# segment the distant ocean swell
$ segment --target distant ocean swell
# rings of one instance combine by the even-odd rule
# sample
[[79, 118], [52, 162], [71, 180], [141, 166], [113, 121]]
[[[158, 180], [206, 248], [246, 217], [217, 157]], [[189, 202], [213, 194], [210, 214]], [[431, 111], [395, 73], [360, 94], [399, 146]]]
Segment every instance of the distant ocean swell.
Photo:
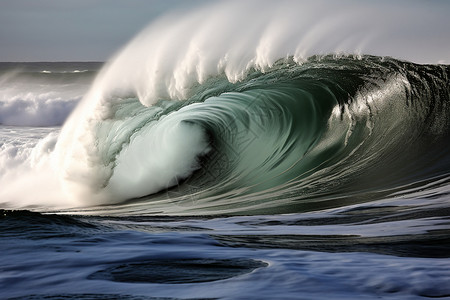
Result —
[[244, 79], [234, 82], [221, 75], [207, 78], [187, 92], [185, 101], [161, 100], [150, 106], [143, 106], [140, 98], [132, 94], [110, 95], [107, 101], [87, 112], [96, 116], [86, 118], [86, 111], [73, 117], [83, 138], [72, 153], [65, 151], [60, 158], [65, 170], [65, 185], [71, 192], [93, 203], [107, 205], [138, 198], [139, 206], [147, 211], [174, 214], [266, 214], [299, 212], [337, 207], [380, 199], [392, 194], [408, 193], [428, 184], [447, 182], [450, 168], [448, 66], [419, 65], [394, 59], [371, 56], [312, 56], [300, 64], [290, 58], [278, 60], [273, 66], [264, 70], [250, 69]]
[[28, 63], [22, 63], [0, 62], [0, 125], [15, 126], [61, 126], [71, 112], [81, 99], [88, 89], [102, 64], [89, 62], [87, 63], [44, 63], [40, 62]]

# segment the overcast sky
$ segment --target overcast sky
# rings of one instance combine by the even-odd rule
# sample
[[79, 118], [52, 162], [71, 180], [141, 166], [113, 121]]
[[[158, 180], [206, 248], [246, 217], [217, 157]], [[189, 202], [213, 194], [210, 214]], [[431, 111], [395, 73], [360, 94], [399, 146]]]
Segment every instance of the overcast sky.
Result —
[[[0, 0], [0, 61], [105, 61], [157, 17], [173, 11], [192, 9], [214, 0]], [[442, 57], [444, 62], [449, 63], [450, 54], [450, 0], [410, 0], [406, 1], [398, 0], [374, 1], [365, 2], [373, 6], [379, 6], [380, 2], [391, 6], [397, 6], [396, 12], [402, 12], [404, 8], [415, 7], [418, 14], [408, 20], [408, 24], [413, 24], [412, 28], [399, 26], [389, 30], [396, 31], [398, 39], [390, 40], [394, 43], [406, 43], [416, 45], [412, 47], [403, 47], [408, 51], [421, 54], [420, 50], [428, 54], [432, 45], [437, 57]], [[415, 40], [419, 34], [425, 42]], [[383, 24], [383, 20], [377, 19], [377, 25]], [[354, 3], [362, 3], [358, 0]], [[274, 0], [275, 4], [280, 1]]]
[[205, 0], [0, 0], [0, 61], [104, 61], [128, 41], [156, 17], [168, 11], [191, 8], [209, 1]]

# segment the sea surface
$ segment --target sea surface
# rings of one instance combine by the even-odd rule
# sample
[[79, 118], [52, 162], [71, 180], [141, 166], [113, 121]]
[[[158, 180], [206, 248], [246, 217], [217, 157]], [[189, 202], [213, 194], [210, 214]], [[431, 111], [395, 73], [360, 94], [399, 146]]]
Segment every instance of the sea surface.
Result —
[[[285, 36], [271, 26], [247, 28], [241, 34], [232, 28], [224, 28], [220, 18], [209, 18], [204, 28], [197, 12], [180, 19], [163, 19], [148, 28], [107, 62], [76, 62], [0, 63], [0, 299], [435, 299], [450, 299], [450, 67], [444, 64], [412, 62], [406, 59], [368, 53], [304, 52], [293, 40], [302, 32], [287, 32]], [[289, 14], [272, 24], [292, 25]], [[222, 28], [222, 36], [209, 35], [214, 28]]]

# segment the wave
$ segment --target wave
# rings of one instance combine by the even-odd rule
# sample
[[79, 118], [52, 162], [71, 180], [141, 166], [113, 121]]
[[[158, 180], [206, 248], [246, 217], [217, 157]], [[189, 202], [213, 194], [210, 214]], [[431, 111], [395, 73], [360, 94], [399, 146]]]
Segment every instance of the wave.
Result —
[[48, 70], [44, 70], [39, 73], [42, 73], [49, 74], [56, 73], [60, 74], [75, 73], [82, 73], [89, 72], [89, 70], [77, 70], [69, 71], [53, 72]]
[[[97, 71], [99, 64], [85, 63], [0, 63], [0, 125], [21, 126], [58, 126], [62, 125], [68, 116], [87, 91]], [[91, 68], [85, 71], [73, 70], [76, 66], [87, 67]], [[42, 67], [47, 69], [42, 71]]]
[[371, 56], [353, 57], [315, 56], [298, 65], [290, 58], [280, 60], [266, 70], [249, 70], [246, 79], [232, 83], [225, 75], [211, 77], [193, 88], [185, 101], [161, 100], [149, 107], [143, 105], [136, 96], [111, 96], [102, 106], [75, 116], [76, 129], [82, 132], [82, 139], [70, 140], [71, 144], [58, 144], [64, 152], [60, 165], [64, 167], [66, 184], [71, 194], [98, 204], [113, 204], [136, 198], [150, 206], [154, 203], [165, 212], [174, 211], [216, 213], [258, 213], [293, 212], [326, 208], [375, 200], [397, 192], [423, 185], [431, 181], [448, 177], [450, 168], [448, 85], [449, 68], [445, 66], [419, 65], [394, 59]]
[[[429, 42], [429, 35], [419, 34], [413, 42], [402, 35], [402, 29], [415, 30], [418, 11], [416, 5], [390, 6], [384, 2], [378, 5], [319, 1], [314, 5], [285, 1], [281, 6], [263, 2], [256, 11], [255, 2], [218, 4], [184, 15], [173, 14], [159, 19], [128, 44], [102, 69], [89, 91], [68, 118], [58, 138], [51, 160], [69, 203], [77, 202], [82, 206], [109, 205], [115, 207], [138, 203], [138, 209], [151, 213], [184, 214], [226, 214], [287, 213], [329, 208], [382, 199], [386, 197], [444, 185], [448, 182], [450, 166], [449, 151], [449, 67], [445, 65], [420, 65], [416, 63], [446, 58], [437, 47], [418, 57], [421, 45]], [[394, 28], [401, 13], [408, 21]], [[415, 63], [388, 57], [384, 55], [408, 58]], [[373, 27], [373, 22], [378, 16], [384, 21]]]

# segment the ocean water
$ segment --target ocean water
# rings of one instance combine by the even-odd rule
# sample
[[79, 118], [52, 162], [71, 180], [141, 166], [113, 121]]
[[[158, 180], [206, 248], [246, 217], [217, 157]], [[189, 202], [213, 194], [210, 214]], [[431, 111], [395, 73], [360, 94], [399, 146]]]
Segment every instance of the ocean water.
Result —
[[[371, 28], [364, 17], [383, 12], [387, 2], [375, 7], [329, 5], [319, 12], [321, 16], [347, 16], [350, 11], [362, 14], [355, 20], [336, 18], [312, 21], [322, 3], [302, 7], [302, 18], [289, 7], [269, 6], [263, 10], [253, 11], [251, 4], [220, 3], [185, 15], [168, 15], [153, 23], [107, 62], [0, 63], [0, 299], [440, 299], [450, 299], [450, 66], [431, 62], [429, 57], [401, 55], [402, 47], [376, 48], [377, 43], [388, 45], [394, 31], [387, 31], [363, 50], [360, 35]], [[385, 23], [395, 22], [399, 7], [391, 9]], [[413, 15], [418, 12], [409, 7], [405, 14]]]

